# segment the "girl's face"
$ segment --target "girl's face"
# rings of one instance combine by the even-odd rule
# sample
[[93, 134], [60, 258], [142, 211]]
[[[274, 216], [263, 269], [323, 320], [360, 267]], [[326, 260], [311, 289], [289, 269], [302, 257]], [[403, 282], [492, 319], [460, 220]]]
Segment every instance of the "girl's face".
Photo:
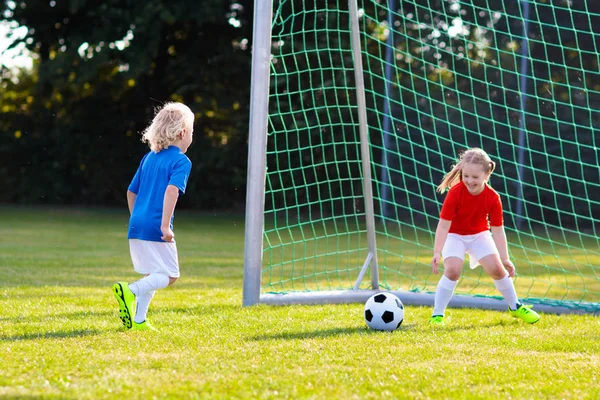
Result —
[[483, 166], [481, 164], [471, 163], [465, 163], [462, 168], [462, 180], [467, 188], [470, 194], [477, 195], [481, 193], [484, 189], [489, 177], [489, 173], [486, 173]]

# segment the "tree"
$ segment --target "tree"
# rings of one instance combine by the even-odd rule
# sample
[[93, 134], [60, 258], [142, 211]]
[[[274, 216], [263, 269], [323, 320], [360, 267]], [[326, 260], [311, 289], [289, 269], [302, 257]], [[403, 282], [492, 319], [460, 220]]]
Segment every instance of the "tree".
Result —
[[201, 208], [230, 207], [243, 202], [245, 161], [249, 90], [250, 56], [243, 43], [249, 36], [251, 26], [245, 18], [247, 8], [243, 2], [232, 3], [222, 0], [180, 1], [73, 1], [62, 2], [32, 1], [3, 2], [0, 9], [9, 19], [29, 28], [28, 34], [14, 44], [23, 43], [40, 58], [34, 71], [35, 83], [31, 88], [30, 125], [20, 131], [31, 155], [25, 164], [10, 167], [6, 174], [16, 174], [25, 187], [38, 187], [40, 191], [17, 190], [0, 201], [102, 204], [122, 204], [128, 182], [147, 147], [141, 143], [139, 134], [151, 119], [155, 108], [166, 101], [181, 101], [189, 105], [196, 114], [196, 139], [188, 154], [194, 163], [193, 177], [190, 181], [190, 195], [182, 198], [183, 204]]

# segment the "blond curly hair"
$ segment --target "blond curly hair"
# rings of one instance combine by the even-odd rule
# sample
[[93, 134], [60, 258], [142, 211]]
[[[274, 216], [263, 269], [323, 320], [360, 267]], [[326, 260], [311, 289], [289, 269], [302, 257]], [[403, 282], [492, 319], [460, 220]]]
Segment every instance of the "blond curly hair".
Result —
[[474, 147], [466, 150], [459, 155], [459, 161], [444, 177], [437, 189], [438, 193], [443, 193], [448, 188], [450, 188], [457, 183], [461, 181], [462, 175], [462, 168], [467, 163], [472, 163], [482, 165], [487, 176], [494, 171], [496, 165], [494, 161], [492, 161], [487, 153], [480, 148]]
[[178, 134], [185, 129], [193, 129], [194, 115], [188, 106], [177, 102], [169, 102], [164, 104], [161, 108], [156, 109], [155, 115], [150, 125], [142, 132], [142, 142], [148, 143], [151, 150], [157, 153], [167, 148], [178, 139]]

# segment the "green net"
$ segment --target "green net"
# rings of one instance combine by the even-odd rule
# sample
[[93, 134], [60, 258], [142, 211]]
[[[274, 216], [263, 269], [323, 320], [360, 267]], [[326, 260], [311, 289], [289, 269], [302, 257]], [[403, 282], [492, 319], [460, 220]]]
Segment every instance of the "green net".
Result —
[[[600, 297], [600, 257], [598, 232], [600, 209], [600, 183], [598, 136], [600, 97], [600, 4], [552, 0], [531, 2], [432, 0], [428, 1], [358, 2], [362, 57], [373, 182], [380, 287], [397, 291], [434, 292], [439, 276], [431, 274], [432, 243], [443, 197], [434, 191], [462, 149], [481, 146], [498, 163], [490, 183], [502, 195], [509, 250], [519, 273], [515, 280], [518, 296], [529, 301], [597, 310]], [[331, 1], [282, 1], [274, 4], [272, 29], [271, 70], [262, 292], [316, 291], [352, 288], [368, 253], [358, 117], [348, 5]], [[465, 269], [455, 293], [476, 296], [499, 296], [491, 280], [482, 269]], [[359, 287], [370, 288], [372, 282], [365, 278]]]

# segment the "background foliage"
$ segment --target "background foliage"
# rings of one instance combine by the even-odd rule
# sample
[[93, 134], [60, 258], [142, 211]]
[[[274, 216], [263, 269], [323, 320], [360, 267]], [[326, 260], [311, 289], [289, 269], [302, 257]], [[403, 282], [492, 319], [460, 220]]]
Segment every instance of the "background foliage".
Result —
[[[154, 108], [168, 100], [185, 101], [197, 114], [196, 139], [188, 154], [195, 165], [188, 193], [181, 201], [184, 206], [205, 209], [236, 207], [244, 204], [251, 63], [253, 0], [91, 1], [3, 0], [0, 5], [3, 20], [13, 28], [28, 27], [27, 35], [16, 37], [13, 46], [24, 44], [35, 57], [33, 71], [14, 71], [1, 65], [0, 81], [0, 178], [5, 184], [0, 197], [1, 203], [123, 205], [125, 187], [147, 147], [139, 141], [140, 133], [152, 117]], [[392, 123], [395, 135], [419, 136], [418, 132], [436, 132], [436, 143], [421, 143], [424, 149], [435, 147], [437, 154], [456, 155], [455, 137], [486, 147], [485, 132], [496, 131], [499, 146], [491, 152], [511, 161], [521, 125], [526, 129], [525, 201], [535, 204], [553, 204], [570, 199], [555, 198], [554, 192], [584, 191], [583, 182], [600, 179], [596, 166], [599, 160], [596, 132], [600, 117], [599, 57], [600, 2], [551, 0], [531, 2], [527, 39], [529, 67], [525, 113], [521, 111], [522, 89], [519, 80], [521, 46], [525, 44], [522, 2], [431, 0], [426, 2], [397, 1], [393, 11], [397, 28], [395, 70], [392, 114], [401, 117]], [[368, 37], [361, 46], [375, 57], [387, 20], [386, 1], [359, 2], [376, 20], [361, 20]], [[384, 79], [367, 79], [367, 89], [378, 95], [368, 99], [370, 109], [383, 109], [386, 91]], [[572, 181], [556, 180], [551, 172], [533, 179], [533, 169], [572, 174]], [[516, 161], [503, 164], [499, 172], [516, 182]], [[380, 162], [383, 138], [373, 135], [374, 163]], [[321, 15], [313, 20], [297, 20], [306, 31], [326, 21]], [[304, 0], [275, 2], [276, 7], [304, 8]], [[314, 1], [314, 8], [348, 6], [331, 0]], [[450, 38], [451, 19], [460, 17], [462, 31]], [[290, 95], [291, 108], [302, 107], [302, 99]], [[329, 112], [315, 106], [314, 119]], [[338, 74], [330, 79], [348, 79], [350, 71]], [[305, 59], [306, 64], [317, 62], [317, 52]], [[378, 116], [368, 122], [373, 126], [382, 124]], [[427, 93], [428, 102], [414, 93]], [[540, 194], [536, 187], [553, 188]], [[440, 167], [447, 168], [447, 160], [439, 160]], [[391, 165], [402, 170], [410, 165]], [[587, 169], [578, 168], [581, 160]]]
[[252, 9], [252, 1], [233, 2], [220, 0], [192, 1], [29, 1], [3, 1], [0, 10], [7, 21], [15, 21], [11, 27], [25, 26], [30, 29], [25, 37], [16, 40], [14, 44], [23, 43], [35, 55], [34, 70], [16, 72], [2, 66], [0, 135], [4, 136], [0, 146], [0, 177], [5, 183], [0, 202], [106, 205], [123, 204], [125, 191], [142, 155], [149, 149], [140, 140], [140, 133], [151, 119], [156, 108], [166, 101], [181, 101], [189, 105], [196, 114], [195, 141], [187, 153], [193, 161], [193, 170], [188, 189], [194, 195], [181, 197], [184, 205], [203, 208], [230, 207], [242, 202], [244, 194], [250, 69], [250, 55], [244, 44], [250, 36]]

